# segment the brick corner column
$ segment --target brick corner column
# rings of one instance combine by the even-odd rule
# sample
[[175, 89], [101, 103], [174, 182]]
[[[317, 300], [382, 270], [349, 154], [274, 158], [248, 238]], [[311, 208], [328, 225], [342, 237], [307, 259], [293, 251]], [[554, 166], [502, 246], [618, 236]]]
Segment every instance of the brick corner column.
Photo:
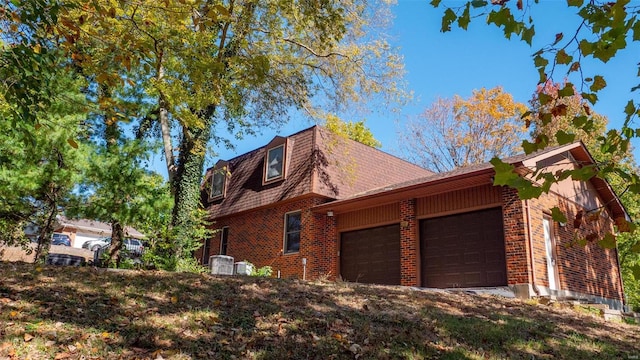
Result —
[[401, 285], [406, 286], [420, 286], [419, 258], [417, 233], [416, 204], [415, 198], [400, 201], [400, 267]]
[[507, 270], [507, 281], [508, 285], [531, 284], [531, 273], [530, 268], [528, 243], [526, 237], [526, 218], [524, 210], [524, 203], [519, 197], [516, 190], [503, 186], [502, 191], [504, 237], [505, 245], [505, 254]]

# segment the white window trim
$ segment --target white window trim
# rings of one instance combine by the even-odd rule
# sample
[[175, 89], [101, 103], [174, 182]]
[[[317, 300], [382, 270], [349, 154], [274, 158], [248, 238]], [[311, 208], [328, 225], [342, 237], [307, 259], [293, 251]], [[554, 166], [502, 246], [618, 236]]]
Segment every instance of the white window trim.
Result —
[[[281, 180], [285, 178], [286, 163], [286, 143], [281, 144], [267, 149], [265, 157], [265, 163], [263, 175], [264, 183], [269, 183], [274, 181]], [[278, 148], [282, 148], [282, 160], [281, 158], [282, 167], [280, 175], [276, 177], [268, 178], [269, 160], [269, 156], [270, 152]]]
[[[227, 189], [228, 173], [226, 166], [222, 168], [214, 169], [210, 177], [209, 196], [209, 201], [213, 201], [225, 198]], [[222, 190], [220, 194], [214, 196], [212, 195], [213, 191], [214, 177], [216, 173], [223, 175], [222, 186]]]
[[[289, 215], [298, 213], [299, 215], [300, 213], [300, 228], [299, 232], [301, 235], [302, 228], [302, 211], [300, 210], [294, 210], [296, 211], [291, 211], [284, 214], [283, 233], [283, 250], [282, 250], [284, 255], [292, 254], [296, 254], [300, 252], [300, 248], [296, 251], [287, 251], [287, 219]], [[300, 237], [300, 242], [301, 240], [301, 236]]]

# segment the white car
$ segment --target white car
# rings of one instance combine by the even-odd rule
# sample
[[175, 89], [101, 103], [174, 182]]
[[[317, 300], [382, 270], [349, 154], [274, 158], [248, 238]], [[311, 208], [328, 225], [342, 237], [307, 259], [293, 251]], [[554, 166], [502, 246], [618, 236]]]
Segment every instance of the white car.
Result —
[[[141, 241], [137, 239], [133, 239], [125, 238], [124, 241], [125, 248], [132, 254], [138, 256], [142, 255], [144, 247]], [[108, 247], [111, 243], [111, 238], [100, 238], [102, 239], [92, 240], [86, 241], [82, 246], [82, 248], [88, 249], [96, 252], [99, 248]]]

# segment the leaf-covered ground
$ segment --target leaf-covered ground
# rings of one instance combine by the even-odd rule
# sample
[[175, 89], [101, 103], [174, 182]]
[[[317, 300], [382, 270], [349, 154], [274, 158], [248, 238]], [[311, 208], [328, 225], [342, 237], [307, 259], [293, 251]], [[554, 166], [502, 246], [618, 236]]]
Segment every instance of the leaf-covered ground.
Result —
[[0, 359], [307, 359], [408, 359], [441, 358], [459, 359], [510, 358], [624, 359], [640, 357], [640, 326], [606, 322], [588, 312], [497, 297], [452, 293], [419, 291], [401, 287], [369, 286], [344, 283], [233, 277], [223, 278], [204, 275], [141, 271], [108, 271], [91, 268], [55, 267], [36, 267], [30, 264], [1, 262], [0, 267]]

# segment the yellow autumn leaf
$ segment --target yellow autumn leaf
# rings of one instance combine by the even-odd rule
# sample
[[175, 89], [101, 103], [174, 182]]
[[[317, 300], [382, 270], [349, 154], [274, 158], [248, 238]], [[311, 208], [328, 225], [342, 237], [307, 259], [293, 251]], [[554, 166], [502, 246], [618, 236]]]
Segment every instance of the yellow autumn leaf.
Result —
[[39, 44], [35, 44], [33, 48], [33, 50], [36, 54], [40, 54], [41, 52], [41, 46]]
[[176, 304], [178, 301], [178, 297], [176, 296], [172, 296], [170, 300], [171, 300], [171, 303]]
[[69, 138], [68, 137], [67, 141], [69, 145], [75, 149], [77, 149], [78, 148], [78, 144], [73, 139]]

